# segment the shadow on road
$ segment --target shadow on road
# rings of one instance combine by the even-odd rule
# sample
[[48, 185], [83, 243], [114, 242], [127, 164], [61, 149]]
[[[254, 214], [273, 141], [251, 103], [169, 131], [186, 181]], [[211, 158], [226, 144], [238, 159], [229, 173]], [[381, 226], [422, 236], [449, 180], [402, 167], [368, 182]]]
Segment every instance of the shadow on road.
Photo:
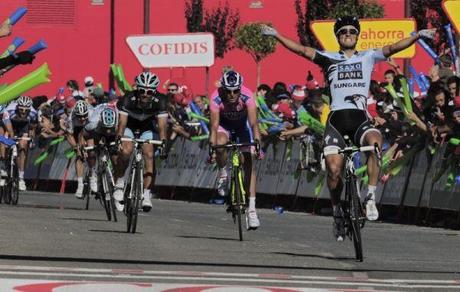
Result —
[[47, 209], [51, 209], [70, 210], [76, 210], [81, 211], [86, 209], [84, 208], [76, 207], [72, 207], [61, 205], [51, 205], [33, 204], [19, 204], [14, 207], [28, 208]]
[[81, 221], [87, 221], [104, 222], [109, 222], [105, 219], [98, 219], [82, 218], [78, 218], [66, 217], [62, 217], [64, 218], [60, 218], [58, 219], [64, 220]]
[[189, 239], [209, 239], [214, 240], [231, 241], [239, 241], [238, 239], [234, 238], [230, 238], [216, 237], [200, 236], [182, 235], [178, 235], [177, 237]]
[[258, 268], [280, 270], [307, 270], [330, 271], [355, 272], [371, 272], [394, 273], [404, 273], [427, 274], [457, 274], [458, 270], [452, 271], [439, 271], [418, 269], [414, 270], [404, 269], [383, 269], [347, 268], [306, 267], [292, 266], [268, 265], [239, 264], [204, 262], [190, 262], [168, 261], [139, 260], [115, 259], [82, 258], [68, 257], [55, 257], [35, 256], [13, 255], [0, 255], [0, 260], [28, 261], [45, 262], [66, 262], [73, 263], [77, 262], [88, 263], [100, 263], [123, 264], [148, 265], [169, 266], [190, 266], [219, 267], [250, 268]]
[[319, 258], [323, 259], [338, 260], [346, 260], [355, 261], [357, 260], [353, 257], [339, 257], [329, 256], [318, 254], [300, 254], [285, 252], [271, 252], [271, 254], [281, 255], [285, 255], [299, 257]]
[[[116, 230], [111, 230], [95, 229], [89, 229], [88, 231], [92, 232], [109, 233], [121, 233], [128, 234], [127, 232], [126, 231]], [[135, 235], [136, 234], [140, 234], [139, 235], [145, 234], [144, 233], [136, 231]], [[128, 233], [131, 234], [133, 233]]]

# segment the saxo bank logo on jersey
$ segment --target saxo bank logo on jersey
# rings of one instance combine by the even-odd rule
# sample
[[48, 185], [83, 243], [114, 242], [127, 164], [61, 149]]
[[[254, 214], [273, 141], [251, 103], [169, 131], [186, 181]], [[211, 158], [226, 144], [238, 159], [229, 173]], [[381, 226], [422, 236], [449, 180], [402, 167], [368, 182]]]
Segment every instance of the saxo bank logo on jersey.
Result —
[[356, 62], [358, 63], [346, 64], [338, 64], [338, 71], [337, 69], [338, 75], [338, 80], [363, 79], [362, 63], [360, 62]]

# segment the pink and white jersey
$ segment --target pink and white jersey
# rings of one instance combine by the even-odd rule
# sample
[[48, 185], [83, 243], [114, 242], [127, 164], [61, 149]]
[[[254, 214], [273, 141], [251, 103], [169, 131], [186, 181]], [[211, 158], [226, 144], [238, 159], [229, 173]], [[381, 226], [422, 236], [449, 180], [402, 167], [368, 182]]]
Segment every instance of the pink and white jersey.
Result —
[[238, 102], [232, 104], [223, 102], [221, 97], [217, 94], [212, 96], [210, 103], [210, 112], [220, 112], [220, 126], [228, 130], [231, 129], [240, 129], [246, 127], [247, 117], [247, 108], [256, 108], [255, 99], [250, 94], [249, 96], [242, 93], [239, 98]]

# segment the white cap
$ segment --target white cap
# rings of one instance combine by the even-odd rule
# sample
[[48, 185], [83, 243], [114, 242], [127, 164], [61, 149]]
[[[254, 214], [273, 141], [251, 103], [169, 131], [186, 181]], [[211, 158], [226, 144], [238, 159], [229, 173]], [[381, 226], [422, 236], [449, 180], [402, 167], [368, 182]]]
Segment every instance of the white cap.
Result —
[[94, 80], [92, 76], [86, 76], [84, 80], [85, 86], [90, 86], [94, 84]]

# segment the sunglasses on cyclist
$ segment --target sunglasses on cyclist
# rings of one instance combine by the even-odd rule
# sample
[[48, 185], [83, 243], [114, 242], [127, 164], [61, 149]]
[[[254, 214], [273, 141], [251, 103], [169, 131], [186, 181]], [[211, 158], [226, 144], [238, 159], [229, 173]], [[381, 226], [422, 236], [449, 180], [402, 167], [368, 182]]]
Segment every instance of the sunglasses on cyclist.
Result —
[[168, 92], [175, 92], [179, 90], [176, 88], [168, 88]]
[[353, 35], [358, 35], [358, 30], [354, 28], [349, 29], [343, 28], [345, 29], [340, 29], [337, 33], [337, 35], [341, 36], [342, 35], [348, 34]]
[[30, 112], [30, 109], [28, 108], [21, 108], [19, 107], [17, 108], [19, 112], [25, 113]]
[[138, 88], [138, 90], [139, 94], [144, 95], [152, 96], [155, 92], [155, 90], [151, 89]]
[[226, 88], [226, 92], [230, 94], [238, 94], [242, 91], [239, 89], [231, 90], [227, 89]]

